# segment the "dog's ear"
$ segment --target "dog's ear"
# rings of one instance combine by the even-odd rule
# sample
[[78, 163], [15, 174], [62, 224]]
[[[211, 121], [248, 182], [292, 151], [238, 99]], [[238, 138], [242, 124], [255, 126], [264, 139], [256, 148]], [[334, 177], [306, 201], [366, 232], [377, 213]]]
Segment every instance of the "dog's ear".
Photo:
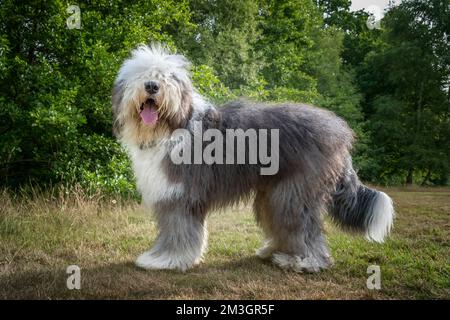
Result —
[[193, 104], [193, 98], [192, 96], [193, 90], [192, 86], [188, 83], [184, 83], [181, 92], [181, 96], [180, 109], [175, 116], [169, 119], [169, 125], [172, 129], [183, 128], [185, 127], [189, 119], [191, 118], [193, 109], [192, 102]]
[[123, 97], [124, 87], [124, 81], [117, 81], [114, 85], [112, 92], [112, 100], [113, 122], [113, 134], [117, 137], [119, 137], [123, 124], [122, 120], [120, 120], [119, 115], [121, 110], [121, 106]]
[[191, 85], [189, 84], [185, 84], [184, 88], [181, 93], [181, 105], [182, 111], [185, 116], [190, 115], [192, 108], [193, 96], [192, 98], [193, 89]]

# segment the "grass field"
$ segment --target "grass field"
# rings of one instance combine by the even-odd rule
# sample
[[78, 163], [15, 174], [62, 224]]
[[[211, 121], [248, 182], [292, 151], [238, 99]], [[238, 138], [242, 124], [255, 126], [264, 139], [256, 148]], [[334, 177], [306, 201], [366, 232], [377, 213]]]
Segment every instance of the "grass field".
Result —
[[[450, 188], [435, 189], [384, 189], [395, 201], [397, 216], [392, 236], [385, 244], [377, 245], [343, 233], [327, 222], [326, 227], [335, 264], [333, 268], [318, 274], [298, 274], [281, 270], [269, 263], [256, 259], [254, 252], [259, 246], [262, 236], [248, 207], [231, 209], [223, 213], [213, 213], [209, 219], [210, 241], [204, 263], [185, 273], [170, 271], [145, 271], [137, 268], [132, 264], [137, 255], [148, 248], [156, 232], [154, 223], [146, 211], [137, 204], [97, 196], [87, 197], [80, 191], [56, 193], [52, 196], [35, 193], [35, 197], [14, 196], [5, 191], [0, 193], [0, 299], [30, 298], [35, 299], [108, 299], [366, 299], [416, 299], [425, 298], [450, 299]], [[81, 290], [68, 290], [66, 286], [66, 267], [73, 264], [81, 267]], [[367, 267], [374, 264], [381, 267], [381, 290], [370, 290], [366, 288]]]

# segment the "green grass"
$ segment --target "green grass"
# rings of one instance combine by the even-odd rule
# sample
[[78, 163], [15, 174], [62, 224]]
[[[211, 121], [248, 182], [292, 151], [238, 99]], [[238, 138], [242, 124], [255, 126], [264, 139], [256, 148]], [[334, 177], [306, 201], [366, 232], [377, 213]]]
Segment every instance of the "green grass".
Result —
[[[35, 193], [33, 197], [14, 196], [6, 191], [0, 192], [0, 298], [69, 299], [77, 298], [183, 299], [412, 299], [430, 298], [450, 299], [449, 233], [450, 229], [450, 189], [395, 189], [384, 190], [394, 198], [397, 216], [392, 236], [384, 245], [369, 243], [363, 239], [343, 233], [327, 221], [326, 228], [335, 264], [332, 269], [316, 274], [299, 274], [282, 270], [267, 262], [257, 259], [254, 254], [262, 239], [261, 231], [254, 222], [250, 209], [244, 206], [221, 213], [213, 213], [208, 220], [210, 235], [209, 247], [204, 263], [185, 273], [170, 271], [146, 271], [137, 268], [132, 264], [137, 255], [148, 248], [156, 234], [155, 224], [146, 210], [134, 203], [95, 196], [88, 197], [78, 190], [74, 192], [61, 191], [52, 195]], [[66, 267], [73, 264], [81, 268], [81, 290], [67, 290], [66, 285]], [[367, 267], [373, 264], [381, 266], [381, 290], [366, 289]]]

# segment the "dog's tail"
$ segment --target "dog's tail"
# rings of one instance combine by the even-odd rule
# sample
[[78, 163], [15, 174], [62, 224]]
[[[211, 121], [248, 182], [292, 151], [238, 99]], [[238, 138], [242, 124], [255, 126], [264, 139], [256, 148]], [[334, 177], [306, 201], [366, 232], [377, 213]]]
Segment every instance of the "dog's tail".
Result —
[[365, 233], [366, 238], [370, 241], [383, 242], [385, 238], [390, 232], [395, 214], [392, 200], [388, 195], [383, 192], [372, 189], [362, 184], [352, 166], [351, 158], [349, 156], [346, 166], [345, 171], [338, 183], [335, 191], [332, 197], [331, 205], [329, 210], [333, 220], [345, 230]]

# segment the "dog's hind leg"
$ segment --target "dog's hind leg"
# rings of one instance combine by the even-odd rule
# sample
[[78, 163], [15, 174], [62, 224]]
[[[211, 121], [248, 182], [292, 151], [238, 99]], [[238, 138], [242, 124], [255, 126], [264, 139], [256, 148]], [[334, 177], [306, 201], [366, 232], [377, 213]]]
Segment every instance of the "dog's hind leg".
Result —
[[291, 213], [299, 215], [300, 225], [292, 229], [287, 226], [286, 231], [278, 235], [279, 251], [275, 252], [272, 257], [272, 261], [277, 265], [283, 268], [291, 269], [297, 272], [317, 272], [321, 270], [326, 269], [332, 264], [332, 259], [329, 252], [325, 237], [322, 230], [322, 225], [319, 208], [298, 207], [292, 209]]
[[263, 242], [263, 246], [256, 250], [256, 254], [259, 258], [264, 259], [270, 259], [275, 251], [277, 251], [277, 246], [275, 242], [277, 239], [272, 233], [273, 228], [271, 226], [272, 217], [271, 214], [270, 203], [267, 190], [261, 190], [256, 193], [256, 195], [253, 207], [255, 215], [256, 220], [263, 230], [265, 234], [266, 238]]
[[201, 261], [207, 245], [207, 232], [205, 218], [204, 214], [195, 213], [185, 208], [176, 208], [169, 206], [160, 206], [155, 213], [159, 229], [159, 233], [152, 248], [148, 251], [144, 252], [136, 261], [136, 265], [145, 269], [176, 269], [185, 271]]
[[[301, 190], [301, 186], [293, 181], [284, 181], [270, 190], [258, 193], [255, 202], [255, 211], [257, 220], [267, 235], [266, 245], [257, 251], [257, 255], [263, 258], [271, 258], [276, 265], [299, 272], [316, 272], [327, 268], [333, 263], [322, 230], [322, 222], [321, 215], [325, 202], [323, 195], [308, 195], [305, 190]], [[310, 201], [306, 201], [308, 196], [313, 197]]]

